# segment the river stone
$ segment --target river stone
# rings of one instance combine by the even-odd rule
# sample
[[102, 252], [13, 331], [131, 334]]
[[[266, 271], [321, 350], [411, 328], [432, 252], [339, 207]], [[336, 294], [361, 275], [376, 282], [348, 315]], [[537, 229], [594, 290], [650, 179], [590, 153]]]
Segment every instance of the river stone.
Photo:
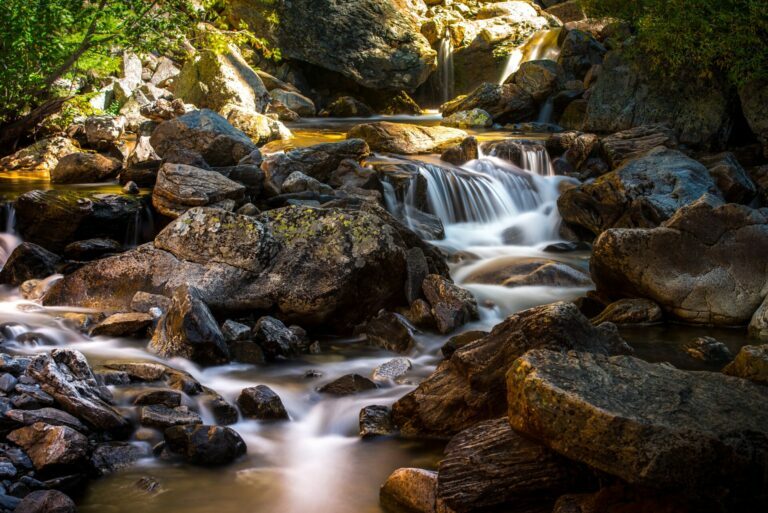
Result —
[[148, 347], [163, 357], [174, 357], [179, 356], [203, 364], [215, 365], [228, 362], [230, 355], [222, 334], [216, 321], [208, 307], [202, 300], [198, 291], [194, 288], [182, 286], [177, 289], [172, 298], [171, 306], [168, 311], [160, 320]]
[[763, 301], [768, 277], [760, 259], [752, 257], [768, 250], [768, 219], [765, 212], [736, 204], [722, 204], [718, 198], [706, 197], [680, 210], [660, 227], [651, 230], [637, 229], [612, 229], [605, 232], [596, 241], [591, 262], [592, 276], [598, 290], [611, 296], [644, 297], [657, 302], [666, 313], [679, 320], [697, 324], [746, 325]]
[[162, 123], [154, 130], [149, 142], [161, 158], [166, 158], [166, 154], [173, 151], [184, 150], [201, 155], [210, 166], [230, 166], [235, 165], [242, 159], [257, 149], [254, 143], [241, 131], [235, 128], [221, 116], [208, 109], [197, 110]]
[[487, 112], [480, 108], [473, 108], [475, 109], [454, 112], [443, 119], [441, 123], [446, 126], [464, 129], [465, 128], [488, 128], [493, 125], [493, 117]]
[[214, 419], [218, 425], [229, 425], [237, 423], [239, 419], [238, 409], [219, 394], [212, 389], [206, 388], [203, 396], [200, 401], [201, 406], [211, 413]]
[[165, 430], [165, 438], [168, 448], [173, 452], [181, 454], [187, 462], [195, 465], [208, 466], [217, 466], [229, 464], [247, 452], [246, 444], [237, 432], [228, 427], [199, 425], [195, 426], [175, 426]]
[[748, 345], [741, 348], [733, 361], [723, 369], [724, 373], [729, 375], [751, 380], [757, 383], [768, 384], [768, 345]]
[[5, 412], [5, 417], [20, 424], [27, 426], [40, 422], [53, 426], [66, 426], [82, 433], [88, 433], [88, 428], [73, 416], [63, 411], [53, 408], [48, 407], [34, 410], [24, 410], [12, 409]]
[[366, 118], [374, 116], [374, 112], [369, 106], [353, 97], [347, 96], [342, 96], [332, 102], [319, 112], [319, 117], [346, 118]]
[[347, 138], [362, 138], [373, 151], [410, 155], [412, 154], [437, 153], [451, 145], [460, 143], [467, 137], [467, 133], [458, 129], [438, 126], [430, 127], [382, 121], [357, 125], [348, 131]]
[[198, 207], [188, 210], [159, 233], [154, 242], [156, 248], [166, 250], [180, 259], [203, 264], [210, 262], [224, 263], [256, 274], [267, 268], [279, 249], [278, 243], [271, 234], [268, 226], [252, 217], [239, 215], [219, 209]]
[[438, 275], [430, 274], [423, 281], [422, 288], [427, 300], [432, 308], [432, 313], [435, 319], [438, 331], [443, 334], [449, 333], [467, 322], [477, 319], [478, 313], [476, 300], [471, 293], [451, 283], [448, 279]]
[[707, 193], [720, 198], [720, 193], [706, 168], [698, 162], [675, 150], [656, 148], [637, 159], [628, 162], [616, 170], [602, 176], [593, 181], [568, 190], [558, 198], [558, 206], [564, 221], [570, 225], [597, 235], [610, 228], [649, 228], [656, 227], [669, 218], [679, 209], [694, 202]]
[[600, 140], [600, 149], [611, 169], [616, 169], [626, 162], [640, 157], [648, 151], [661, 146], [674, 149], [678, 146], [675, 131], [664, 125], [646, 125], [617, 132], [605, 137]]
[[558, 64], [551, 60], [544, 59], [542, 60], [533, 60], [522, 63], [517, 72], [507, 80], [515, 84], [526, 93], [532, 97], [537, 104], [541, 104], [555, 92], [562, 85], [560, 84], [562, 71], [558, 69]]
[[24, 241], [39, 245], [53, 252], [61, 252], [65, 246], [73, 241], [104, 237], [120, 240], [125, 239], [129, 227], [134, 226], [137, 216], [144, 207], [141, 199], [129, 196], [65, 190], [34, 190], [20, 195], [14, 202], [17, 218], [17, 229]]
[[492, 116], [494, 123], [515, 123], [534, 119], [537, 113], [536, 106], [532, 97], [519, 86], [513, 83], [509, 83], [502, 85], [491, 83], [484, 83], [466, 96], [460, 96], [440, 107], [443, 116], [449, 117], [455, 113], [479, 109], [483, 110]]
[[210, 205], [229, 200], [240, 202], [244, 199], [245, 187], [241, 184], [227, 178], [220, 173], [182, 164], [164, 164], [159, 171], [156, 185], [153, 190], [152, 199], [153, 206], [162, 214], [168, 217], [176, 218], [192, 207]]
[[441, 348], [441, 352], [446, 359], [450, 359], [453, 354], [457, 350], [489, 335], [489, 332], [477, 330], [470, 330], [451, 337]]
[[[233, 27], [245, 22], [250, 29], [268, 39], [271, 47], [280, 48], [283, 58], [307, 63], [338, 73], [364, 87], [371, 89], [412, 91], [425, 82], [435, 66], [435, 54], [426, 38], [420, 32], [420, 21], [407, 6], [385, 0], [360, 0], [353, 2], [317, 2], [313, 0], [294, 0], [290, 3], [265, 3], [252, 0], [233, 0], [227, 3], [227, 15]], [[276, 25], [273, 19], [280, 19]]]
[[391, 513], [436, 513], [436, 498], [437, 472], [414, 468], [401, 468], [394, 471], [387, 479], [380, 491], [380, 503], [384, 511]]
[[733, 356], [728, 348], [724, 343], [719, 341], [712, 337], [706, 336], [696, 338], [692, 341], [685, 344], [684, 348], [686, 353], [692, 358], [706, 362], [725, 363], [732, 360]]
[[88, 454], [88, 439], [82, 434], [68, 426], [53, 426], [40, 422], [13, 431], [7, 435], [8, 440], [23, 448], [32, 461], [36, 470], [43, 471], [80, 464]]
[[630, 349], [618, 334], [615, 326], [610, 324], [594, 327], [579, 311], [574, 304], [561, 302], [537, 307], [512, 315], [494, 328], [488, 336], [457, 349], [449, 360], [442, 361], [436, 371], [414, 390], [393, 405], [393, 420], [405, 436], [449, 437], [481, 421], [501, 417], [506, 410], [504, 379], [506, 372], [517, 358], [532, 348], [547, 348], [560, 351], [576, 350], [603, 353], [629, 352]]
[[147, 313], [134, 313], [122, 313], [111, 315], [90, 330], [90, 336], [121, 337], [133, 337], [131, 336], [143, 337], [154, 322], [154, 317]]
[[124, 133], [126, 122], [126, 118], [122, 116], [102, 115], [104, 116], [92, 116], [87, 118], [84, 123], [86, 136], [88, 144], [92, 147], [96, 147], [100, 144], [113, 142], [119, 140]]
[[591, 285], [591, 280], [587, 274], [564, 263], [547, 259], [510, 257], [506, 258], [494, 259], [491, 265], [480, 267], [462, 280], [463, 283], [469, 283], [499, 285], [507, 287], [532, 286], [581, 287], [587, 287]]
[[59, 256], [35, 244], [27, 242], [23, 242], [13, 250], [0, 271], [0, 283], [10, 285], [16, 287], [28, 280], [37, 279], [43, 279], [56, 273], [57, 267], [61, 260]]
[[362, 392], [376, 389], [377, 385], [372, 381], [364, 377], [357, 374], [347, 374], [319, 388], [317, 392], [337, 396], [344, 396], [353, 395]]
[[142, 458], [148, 457], [152, 454], [150, 448], [147, 443], [131, 442], [105, 442], [97, 445], [90, 458], [90, 463], [99, 475], [106, 475], [130, 467]]
[[558, 455], [542, 445], [518, 434], [510, 427], [508, 419], [504, 418], [482, 422], [455, 435], [446, 447], [444, 459], [440, 461], [438, 469], [437, 497], [455, 513], [464, 513], [506, 506], [516, 511], [524, 506], [533, 510], [539, 508], [543, 511], [553, 506], [556, 497], [563, 493], [583, 489], [589, 481], [589, 470]]
[[507, 375], [507, 392], [509, 420], [513, 428], [540, 441], [558, 453], [618, 477], [631, 484], [681, 491], [697, 495], [722, 497], [727, 493], [749, 497], [765, 495], [768, 484], [768, 389], [743, 380], [716, 373], [682, 371], [665, 364], [652, 364], [632, 357], [570, 352], [566, 354], [545, 350], [533, 350], [517, 360]]
[[269, 93], [272, 98], [280, 102], [288, 108], [302, 117], [314, 117], [316, 113], [316, 108], [314, 102], [305, 96], [295, 91], [289, 91], [281, 89], [272, 89]]
[[45, 392], [51, 395], [62, 409], [95, 428], [102, 430], [121, 432], [128, 428], [129, 424], [111, 405], [111, 394], [106, 388], [99, 386], [84, 356], [77, 351], [66, 349], [55, 349], [49, 354], [40, 354], [33, 359], [26, 371], [27, 375], [37, 381]]
[[75, 503], [65, 494], [57, 490], [38, 490], [30, 493], [23, 498], [13, 511], [16, 513], [76, 513], [77, 509]]
[[185, 407], [177, 407], [173, 408], [160, 404], [143, 406], [140, 410], [139, 417], [139, 422], [144, 426], [156, 428], [161, 430], [172, 426], [180, 426], [198, 424], [202, 424], [202, 420], [199, 414], [189, 410]]
[[83, 261], [92, 261], [106, 256], [124, 251], [122, 244], [112, 239], [98, 238], [72, 242], [64, 248], [64, 257], [70, 260]]
[[122, 166], [122, 164], [119, 160], [101, 155], [97, 153], [73, 153], [60, 159], [57, 165], [51, 172], [51, 182], [61, 184], [100, 182], [115, 178]]
[[382, 311], [365, 325], [364, 332], [369, 343], [386, 350], [403, 354], [407, 353], [416, 345], [411, 329], [402, 317], [392, 312]]
[[597, 316], [592, 319], [593, 324], [598, 325], [604, 322], [610, 322], [619, 325], [632, 325], [657, 323], [663, 321], [663, 312], [657, 303], [646, 299], [622, 299], [610, 304]]
[[375, 383], [387, 385], [400, 381], [412, 368], [412, 364], [409, 359], [400, 357], [401, 358], [395, 358], [376, 367], [372, 373], [371, 378]]
[[228, 343], [238, 341], [248, 341], [251, 337], [251, 328], [244, 324], [228, 319], [222, 324], [221, 329], [223, 336]]
[[378, 405], [373, 405], [362, 408], [359, 415], [359, 432], [361, 437], [368, 438], [378, 436], [385, 436], [392, 435], [396, 431], [391, 418], [391, 408], [386, 406]]
[[267, 358], [274, 359], [280, 357], [285, 358], [297, 355], [301, 349], [299, 339], [293, 331], [286, 327], [284, 323], [277, 318], [266, 316], [259, 319], [252, 330], [255, 342], [260, 346]]
[[221, 113], [227, 105], [233, 105], [255, 113], [263, 113], [269, 104], [270, 99], [269, 94], [260, 77], [248, 64], [234, 45], [229, 45], [226, 51], [222, 52], [206, 49], [198, 52], [191, 58], [186, 61], [174, 83], [174, 92], [177, 97], [200, 108], [210, 109]]
[[237, 403], [244, 417], [264, 421], [270, 421], [289, 420], [288, 414], [279, 396], [270, 388], [264, 385], [256, 386], [243, 389], [237, 399]]

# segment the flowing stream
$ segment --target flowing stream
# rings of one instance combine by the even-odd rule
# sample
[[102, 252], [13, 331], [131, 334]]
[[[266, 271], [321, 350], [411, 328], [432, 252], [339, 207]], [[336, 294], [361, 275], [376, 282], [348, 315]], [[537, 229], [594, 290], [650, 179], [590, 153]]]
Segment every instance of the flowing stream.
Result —
[[[360, 339], [330, 339], [321, 341], [322, 352], [298, 360], [261, 367], [236, 363], [203, 369], [181, 358], [163, 362], [185, 371], [232, 402], [243, 388], [265, 383], [280, 395], [292, 420], [271, 425], [243, 419], [234, 426], [248, 444], [248, 456], [226, 469], [202, 469], [150, 458], [125, 471], [93, 481], [78, 504], [82, 513], [252, 512], [269, 513], [379, 513], [378, 488], [395, 468], [406, 466], [434, 468], [441, 455], [442, 445], [391, 438], [361, 440], [358, 435], [358, 417], [361, 407], [374, 404], [389, 405], [414, 388], [417, 382], [430, 374], [440, 360], [440, 348], [449, 337], [418, 332], [418, 345], [408, 356], [414, 366], [406, 380], [351, 397], [335, 398], [318, 395], [316, 387], [351, 372], [369, 376], [374, 368], [398, 355], [369, 347]], [[554, 258], [542, 248], [558, 239], [559, 218], [555, 204], [563, 177], [554, 177], [546, 152], [539, 146], [525, 146], [521, 168], [493, 156], [484, 156], [461, 167], [437, 165], [435, 157], [406, 161], [427, 184], [425, 211], [443, 221], [446, 238], [433, 242], [453, 255], [470, 255], [451, 259], [454, 279], [476, 295], [481, 306], [481, 320], [462, 329], [489, 329], [511, 313], [535, 305], [581, 296], [587, 289], [542, 286], [510, 287], [466, 282], [467, 276], [510, 258]], [[0, 327], [7, 340], [5, 350], [32, 354], [65, 345], [84, 352], [93, 366], [112, 359], [159, 360], [145, 350], [146, 340], [90, 338], [70, 328], [61, 310], [47, 309], [21, 299], [16, 290], [3, 290], [0, 303]], [[311, 121], [296, 129], [300, 141], [335, 140], [344, 127], [338, 121]], [[13, 211], [5, 210], [8, 226], [0, 241], [5, 256], [19, 241], [13, 231]], [[388, 202], [392, 210], [410, 201], [414, 210], [416, 193], [409, 187], [402, 199], [388, 193]], [[136, 487], [137, 480], [150, 475], [160, 483], [159, 493], [149, 494]], [[587, 254], [571, 254], [560, 259], [577, 267], [587, 268]], [[516, 245], [503, 242], [510, 228], [517, 233]], [[214, 423], [211, 415], [201, 408], [205, 423]], [[137, 442], [147, 437], [144, 429], [136, 434]]]

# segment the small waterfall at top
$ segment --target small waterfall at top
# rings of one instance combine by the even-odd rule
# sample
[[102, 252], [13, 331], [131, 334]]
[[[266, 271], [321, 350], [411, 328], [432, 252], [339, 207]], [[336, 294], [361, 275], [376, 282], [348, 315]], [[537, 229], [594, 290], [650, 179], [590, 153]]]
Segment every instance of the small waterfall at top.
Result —
[[454, 86], [455, 82], [454, 67], [454, 56], [453, 58], [454, 48], [450, 32], [447, 28], [445, 34], [440, 43], [438, 54], [438, 77], [440, 101], [441, 104], [454, 99]]
[[552, 116], [554, 109], [554, 97], [550, 95], [541, 107], [537, 119], [537, 123], [550, 123], [552, 120]]
[[0, 234], [0, 269], [4, 265], [8, 258], [15, 248], [21, 244], [21, 239], [17, 236], [15, 227], [16, 221], [16, 213], [12, 203], [8, 202], [3, 205], [3, 216], [5, 223], [4, 232]]
[[145, 241], [151, 240], [155, 236], [154, 220], [152, 211], [148, 204], [143, 201], [141, 206], [135, 213], [133, 221], [128, 224], [124, 244], [126, 248], [132, 248], [136, 247]]
[[560, 50], [558, 44], [558, 40], [561, 29], [557, 28], [555, 29], [546, 29], [535, 32], [527, 41], [518, 47], [510, 54], [500, 79], [499, 84], [504, 84], [510, 76], [514, 74], [524, 62], [543, 59], [556, 60], [559, 55]]

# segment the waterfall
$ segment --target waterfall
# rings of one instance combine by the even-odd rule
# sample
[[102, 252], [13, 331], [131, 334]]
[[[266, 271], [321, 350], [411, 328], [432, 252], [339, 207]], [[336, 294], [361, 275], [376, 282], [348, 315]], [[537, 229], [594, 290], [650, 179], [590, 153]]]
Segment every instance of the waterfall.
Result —
[[499, 84], [504, 84], [520, 67], [522, 63], [534, 60], [540, 60], [544, 59], [555, 60], [558, 58], [560, 50], [558, 44], [558, 40], [561, 29], [546, 29], [535, 32], [528, 40], [518, 47], [510, 54], [500, 79]]
[[16, 213], [12, 203], [8, 202], [3, 205], [3, 214], [5, 221], [5, 228], [3, 233], [0, 233], [0, 269], [4, 265], [8, 258], [16, 247], [20, 245], [22, 241], [17, 235], [15, 227], [16, 221]]
[[143, 200], [140, 208], [135, 212], [133, 221], [128, 223], [126, 233], [124, 244], [125, 248], [132, 248], [136, 247], [145, 241], [151, 240], [155, 235], [154, 220], [152, 211], [147, 202]]
[[541, 107], [538, 115], [537, 122], [542, 123], [550, 123], [552, 120], [552, 116], [554, 108], [554, 98], [550, 95]]
[[454, 95], [454, 85], [455, 81], [454, 74], [454, 59], [453, 55], [454, 51], [451, 35], [447, 28], [446, 32], [440, 43], [438, 54], [438, 76], [440, 99], [441, 104], [453, 99]]
[[554, 176], [554, 170], [549, 155], [544, 146], [524, 141], [503, 141], [501, 144], [489, 143], [488, 156], [495, 157], [511, 162], [532, 173], [539, 176]]

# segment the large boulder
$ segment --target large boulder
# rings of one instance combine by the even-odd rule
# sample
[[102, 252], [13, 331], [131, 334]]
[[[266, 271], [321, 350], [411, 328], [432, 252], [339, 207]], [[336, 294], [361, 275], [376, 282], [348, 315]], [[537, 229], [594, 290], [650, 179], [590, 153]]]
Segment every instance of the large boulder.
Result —
[[724, 204], [716, 198], [706, 197], [682, 209], [660, 227], [653, 229], [612, 229], [605, 232], [595, 242], [591, 265], [592, 277], [599, 290], [611, 296], [648, 298], [656, 302], [670, 315], [682, 321], [701, 324], [746, 325], [763, 301], [768, 280], [765, 267], [760, 259], [753, 257], [768, 249], [768, 217], [766, 212], [735, 204]]
[[203, 109], [198, 111], [193, 111], [173, 119], [164, 122], [157, 126], [150, 139], [151, 145], [161, 158], [183, 150], [198, 154], [211, 166], [233, 166], [256, 149], [255, 145], [246, 134], [232, 126], [228, 121], [218, 114], [208, 109]]
[[81, 151], [76, 141], [62, 136], [56, 136], [51, 138], [41, 140], [8, 156], [4, 157], [0, 160], [0, 171], [43, 172], [49, 172], [56, 167], [60, 159], [67, 155], [81, 152]]
[[562, 194], [558, 201], [559, 210], [565, 222], [582, 230], [597, 235], [610, 228], [653, 228], [669, 218], [679, 209], [694, 202], [707, 193], [720, 197], [720, 192], [706, 167], [678, 151], [661, 147], [650, 151], [638, 159], [629, 161], [619, 168], [592, 181], [571, 189]]
[[76, 468], [77, 464], [82, 464], [88, 452], [88, 439], [82, 434], [68, 426], [53, 426], [40, 422], [17, 429], [8, 434], [8, 440], [22, 448], [32, 461], [37, 471], [43, 472], [58, 469]]
[[79, 152], [62, 157], [59, 161], [55, 168], [50, 172], [51, 182], [56, 183], [78, 183], [99, 182], [115, 178], [117, 174], [122, 167], [122, 163], [115, 158], [107, 157], [97, 153], [89, 153]]
[[501, 85], [493, 83], [484, 83], [467, 95], [459, 97], [442, 105], [440, 109], [444, 117], [448, 117], [456, 113], [476, 109], [481, 109], [491, 115], [494, 121], [500, 123], [513, 123], [532, 120], [536, 117], [537, 113], [536, 105], [532, 96], [516, 83], [508, 83]]
[[266, 36], [285, 58], [304, 62], [340, 73], [368, 89], [413, 90], [426, 80], [435, 66], [435, 53], [419, 30], [418, 18], [399, 2], [384, 0], [361, 0], [354, 2], [339, 2], [307, 0], [294, 0], [290, 2], [264, 2], [253, 0], [228, 1], [227, 14], [235, 27], [244, 22], [255, 32]]
[[143, 206], [142, 199], [130, 196], [59, 190], [35, 190], [20, 195], [14, 203], [17, 216], [17, 229], [24, 240], [41, 246], [51, 251], [60, 252], [69, 242], [103, 237], [124, 241], [129, 228], [133, 226]]
[[680, 142], [687, 145], [703, 147], [719, 147], [724, 145], [730, 133], [729, 98], [724, 88], [712, 79], [694, 79], [686, 78], [670, 81], [657, 74], [648, 73], [646, 65], [634, 59], [627, 58], [623, 50], [614, 50], [606, 55], [602, 68], [587, 103], [586, 116], [583, 129], [590, 132], [616, 132], [639, 126], [664, 123], [678, 131]]
[[174, 92], [177, 97], [200, 108], [205, 108], [220, 112], [228, 105], [236, 106], [252, 112], [263, 113], [270, 102], [270, 96], [260, 77], [248, 64], [234, 45], [231, 45], [226, 53], [218, 53], [212, 50], [203, 50], [186, 62], [174, 84]]
[[157, 181], [152, 194], [152, 203], [156, 210], [167, 217], [176, 218], [190, 208], [202, 206], [213, 205], [231, 200], [232, 204], [230, 210], [244, 199], [246, 187], [239, 183], [229, 179], [219, 172], [201, 169], [190, 165], [165, 163], [157, 174]]
[[648, 363], [632, 357], [571, 352], [567, 354], [546, 350], [533, 350], [517, 360], [506, 376], [509, 421], [513, 428], [539, 441], [560, 454], [618, 477], [631, 484], [710, 497], [765, 497], [768, 490], [768, 389], [744, 380], [715, 373], [681, 371], [669, 365]]
[[600, 144], [601, 151], [607, 163], [614, 169], [631, 160], [639, 158], [648, 151], [660, 146], [668, 147], [673, 149], [677, 147], [677, 138], [674, 130], [664, 125], [644, 125], [614, 133], [601, 139]]
[[393, 407], [393, 419], [404, 435], [449, 437], [481, 421], [501, 417], [506, 410], [504, 376], [515, 360], [531, 348], [547, 348], [559, 351], [577, 350], [610, 353], [629, 351], [628, 346], [618, 335], [614, 325], [606, 324], [595, 328], [571, 303], [554, 303], [514, 314], [495, 327], [489, 335], [457, 349], [449, 360], [442, 362], [434, 373], [413, 391], [395, 403]]
[[467, 136], [466, 132], [458, 129], [438, 126], [432, 127], [386, 122], [374, 122], [354, 126], [348, 133], [348, 138], [358, 138], [364, 140], [373, 151], [401, 154], [411, 154], [438, 153], [449, 146], [459, 143]]
[[0, 284], [6, 284], [16, 287], [28, 280], [45, 278], [54, 274], [61, 260], [59, 256], [37, 245], [27, 242], [23, 242], [13, 250], [0, 271]]

